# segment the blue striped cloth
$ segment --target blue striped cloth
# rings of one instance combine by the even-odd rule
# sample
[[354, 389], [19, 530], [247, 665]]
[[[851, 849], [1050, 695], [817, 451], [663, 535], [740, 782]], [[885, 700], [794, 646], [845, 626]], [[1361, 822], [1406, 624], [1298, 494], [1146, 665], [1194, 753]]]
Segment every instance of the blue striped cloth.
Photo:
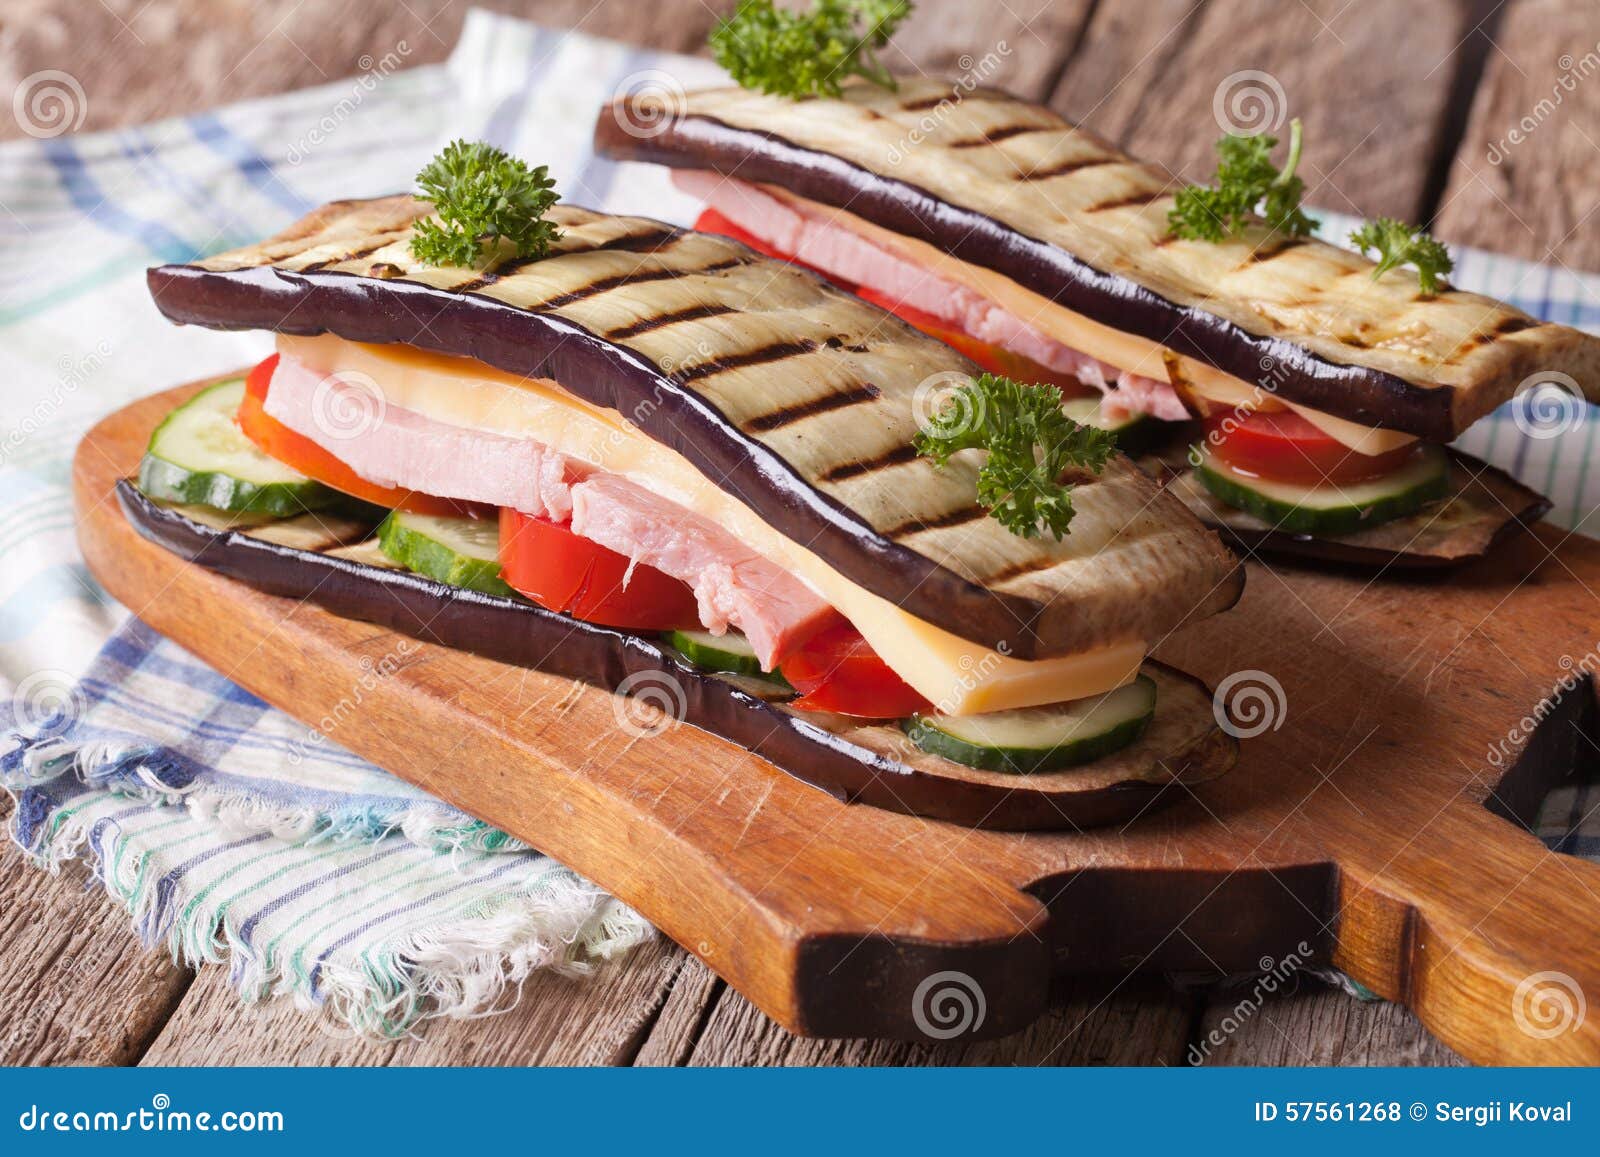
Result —
[[[485, 138], [548, 166], [568, 201], [688, 224], [699, 208], [656, 167], [615, 164], [592, 156], [589, 139], [596, 110], [620, 92], [718, 81], [715, 66], [473, 11], [448, 63], [409, 69], [405, 43], [360, 62], [361, 77], [114, 133], [58, 134], [54, 124], [25, 124], [32, 138], [0, 145], [0, 425], [0, 676], [26, 739], [3, 757], [4, 778], [18, 798], [15, 837], [48, 867], [87, 855], [107, 888], [131, 907], [139, 934], [191, 961], [226, 960], [247, 997], [282, 991], [370, 1031], [398, 1032], [426, 1013], [491, 1007], [507, 982], [537, 964], [569, 964], [645, 935], [638, 918], [554, 864], [326, 744], [304, 748], [305, 731], [143, 630], [88, 576], [73, 540], [68, 470], [72, 450], [95, 418], [159, 388], [251, 364], [271, 348], [266, 335], [172, 328], [156, 314], [143, 285], [147, 265], [210, 254], [259, 239], [324, 201], [404, 190], [421, 164], [450, 137]], [[1552, 496], [1560, 525], [1585, 529], [1600, 498], [1600, 473], [1587, 470], [1596, 415], [1580, 405], [1542, 429], [1507, 408], [1474, 427], [1462, 444]], [[1458, 251], [1457, 284], [1505, 297], [1542, 317], [1588, 326], [1600, 325], [1600, 279], [1475, 251]], [[1590, 810], [1582, 792], [1551, 801], [1544, 816], [1547, 835], [1592, 853], [1569, 829]], [[1342, 238], [1352, 222], [1329, 215], [1323, 235]]]
[[558, 863], [328, 742], [245, 692], [133, 619], [114, 634], [84, 676], [73, 683], [28, 678], [0, 715], [13, 744], [0, 757], [0, 782], [15, 798], [11, 837], [42, 867], [53, 872], [84, 857], [107, 892], [127, 907], [139, 940], [188, 965], [227, 964], [233, 984], [247, 1002], [283, 994], [341, 1026], [379, 1037], [404, 1033], [424, 1017], [477, 1015], [503, 1007], [530, 970], [545, 966], [579, 973], [652, 935], [643, 918]]

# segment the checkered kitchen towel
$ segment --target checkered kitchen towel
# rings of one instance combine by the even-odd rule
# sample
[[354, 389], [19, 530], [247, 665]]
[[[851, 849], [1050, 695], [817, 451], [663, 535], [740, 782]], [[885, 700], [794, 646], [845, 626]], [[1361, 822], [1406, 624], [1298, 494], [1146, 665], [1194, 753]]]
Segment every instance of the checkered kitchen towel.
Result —
[[[418, 167], [450, 137], [485, 138], [550, 167], [568, 201], [687, 223], [697, 208], [657, 169], [597, 160], [588, 146], [595, 109], [621, 90], [713, 82], [714, 66], [473, 11], [449, 62], [409, 69], [404, 42], [357, 62], [359, 78], [134, 129], [88, 135], [67, 133], [94, 92], [93, 78], [43, 72], [25, 80], [11, 104], [32, 139], [0, 145], [0, 381], [0, 650], [0, 685], [8, 685], [34, 741], [7, 756], [4, 773], [19, 796], [16, 836], [49, 864], [87, 852], [110, 890], [131, 905], [141, 934], [195, 960], [227, 958], [248, 994], [281, 988], [337, 1006], [362, 1026], [396, 1030], [430, 1002], [458, 1011], [483, 1006], [518, 968], [628, 941], [638, 926], [574, 877], [369, 767], [326, 746], [292, 764], [305, 731], [134, 626], [88, 576], [72, 540], [68, 466], [72, 450], [94, 418], [155, 389], [254, 362], [270, 348], [265, 336], [172, 328], [157, 315], [144, 289], [143, 268], [238, 246], [280, 228], [321, 201], [405, 190]], [[1586, 470], [1596, 425], [1590, 410], [1559, 403], [1516, 422], [1508, 409], [1478, 425], [1463, 443], [1554, 497], [1558, 523], [1584, 529], [1600, 498], [1600, 473]], [[1600, 325], [1600, 278], [1477, 252], [1459, 252], [1456, 283], [1506, 297], [1546, 318]], [[1569, 798], [1546, 815], [1563, 834], [1587, 807]], [[1350, 222], [1329, 217], [1324, 235], [1342, 237]], [[48, 710], [52, 701], [75, 713], [65, 725]]]

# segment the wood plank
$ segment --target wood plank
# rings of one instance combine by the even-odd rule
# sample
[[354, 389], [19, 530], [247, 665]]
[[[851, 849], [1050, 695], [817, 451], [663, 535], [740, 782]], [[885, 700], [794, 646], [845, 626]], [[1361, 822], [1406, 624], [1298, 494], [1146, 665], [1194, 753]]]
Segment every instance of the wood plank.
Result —
[[975, 3], [970, 0], [918, 0], [914, 13], [893, 40], [883, 59], [895, 72], [935, 75], [1002, 87], [1031, 100], [1045, 100], [1082, 34], [1092, 7], [1091, 0], [1007, 0], [1003, 3]]
[[1466, 1062], [1432, 1036], [1404, 1006], [1380, 1001], [1364, 1002], [1307, 977], [1296, 991], [1260, 998], [1250, 987], [1216, 992], [1203, 1014], [1194, 1042], [1199, 1052], [1185, 1054], [1188, 1059], [1211, 1065], [1329, 1066], [1460, 1066]]
[[419, 1025], [414, 1035], [391, 1042], [364, 1038], [299, 1008], [285, 997], [257, 1006], [242, 1006], [222, 967], [206, 967], [139, 1063], [150, 1065], [615, 1065], [631, 1063], [689, 958], [669, 942], [659, 939], [583, 976], [566, 976], [544, 969], [524, 982], [514, 1007], [499, 1015], [470, 1020], [433, 1020]]
[[[1196, 13], [1193, 4], [1164, 0], [1151, 5], [1101, 4], [1051, 103], [1063, 112], [1112, 137], [1136, 155], [1168, 166], [1185, 181], [1205, 181], [1215, 172], [1214, 142], [1223, 130], [1212, 113], [1218, 91], [1238, 96], [1252, 88], [1266, 94], [1269, 121], [1297, 116], [1306, 124], [1306, 146], [1300, 174], [1307, 180], [1307, 202], [1337, 211], [1413, 218], [1422, 210], [1432, 156], [1439, 145], [1449, 99], [1450, 62], [1465, 29], [1465, 11], [1453, 0], [1422, 0], [1404, 5], [1385, 0], [1308, 0], [1290, 5], [1273, 0], [1210, 0]], [[1234, 124], [1258, 128], [1259, 107], [1247, 102]], [[1270, 80], [1237, 75], [1248, 70], [1265, 74]]]
[[684, 952], [685, 964], [674, 980], [671, 992], [634, 1061], [639, 1066], [676, 1066], [688, 1063], [710, 1015], [727, 985], [704, 963]]
[[[192, 975], [172, 963], [165, 950], [141, 951], [133, 935], [129, 916], [80, 865], [71, 865], [56, 876], [32, 866], [14, 845], [0, 851], [0, 981], [0, 1065], [131, 1064], [180, 1001]], [[0, 792], [0, 826], [9, 825], [13, 806], [9, 797]]]
[[1475, 99], [1467, 130], [1455, 155], [1433, 231], [1444, 240], [1487, 248], [1543, 262], [1557, 262], [1575, 270], [1600, 270], [1600, 231], [1593, 216], [1600, 203], [1596, 175], [1600, 168], [1600, 56], [1594, 7], [1579, 0], [1522, 0], [1507, 9]]
[[[10, 94], [24, 78], [45, 69], [63, 70], [80, 82], [86, 97], [85, 131], [124, 126], [356, 76], [366, 70], [360, 60], [395, 53], [410, 67], [444, 60], [454, 45], [469, 5], [461, 0], [409, 0], [403, 4], [374, 4], [356, 0], [326, 0], [310, 5], [297, 0], [152, 0], [138, 5], [113, 5], [67, 0], [42, 0], [30, 7], [29, 19], [7, 21], [7, 50], [0, 58], [0, 90]], [[596, 3], [592, 0], [474, 0], [475, 5], [514, 14], [536, 22], [675, 51], [692, 51], [701, 46], [717, 14], [699, 0], [652, 0], [647, 4]], [[0, 139], [23, 137], [23, 129], [14, 117], [0, 117]]]
[[724, 988], [688, 1060], [691, 1065], [840, 1065], [847, 1066], [882, 1065], [1144, 1065], [1181, 1063], [1194, 1013], [1193, 1001], [1152, 976], [1078, 977], [1057, 981], [1047, 1012], [1021, 1032], [994, 1041], [952, 1040], [941, 1045], [858, 1039], [822, 1040], [799, 1038], [782, 1029], [731, 988]]

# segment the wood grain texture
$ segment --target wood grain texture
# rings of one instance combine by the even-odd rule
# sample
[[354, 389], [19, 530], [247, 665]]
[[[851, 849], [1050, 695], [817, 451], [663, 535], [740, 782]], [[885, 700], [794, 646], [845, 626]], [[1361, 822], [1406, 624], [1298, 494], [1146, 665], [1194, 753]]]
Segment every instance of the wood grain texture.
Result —
[[866, 1039], [818, 1040], [800, 1038], [784, 1031], [734, 990], [724, 988], [687, 1062], [694, 1065], [816, 1066], [913, 1065], [1137, 1065], [1181, 1063], [1194, 1013], [1190, 1001], [1153, 977], [1088, 977], [1065, 980], [1053, 986], [1051, 1003], [1043, 1015], [1020, 1032], [999, 1040], [926, 1044]]
[[[1270, 122], [1298, 115], [1307, 127], [1301, 174], [1307, 184], [1307, 203], [1354, 214], [1416, 217], [1422, 210], [1428, 172], [1445, 123], [1452, 58], [1462, 36], [1465, 11], [1455, 0], [1423, 0], [1401, 5], [1388, 0], [1308, 0], [1296, 4], [1267, 0], [1210, 0], [1202, 6], [1177, 0], [1156, 0], [1147, 4], [1101, 4], [1051, 103], [1115, 140], [1136, 155], [1165, 165], [1186, 181], [1207, 181], [1216, 169], [1213, 146], [1221, 130], [1213, 111], [1219, 90], [1238, 95], [1251, 86], [1269, 95]], [[1247, 128], [1259, 127], [1247, 103], [1238, 122]], [[1239, 76], [1250, 70], [1272, 79]]]
[[629, 1065], [685, 960], [684, 954], [666, 941], [655, 941], [584, 976], [564, 976], [548, 970], [535, 973], [521, 987], [509, 1012], [480, 1019], [426, 1021], [410, 1036], [390, 1042], [359, 1037], [280, 997], [259, 1006], [242, 1006], [222, 967], [207, 967], [200, 972], [191, 991], [139, 1061], [146, 1065]]
[[[543, 848], [631, 902], [785, 1028], [821, 1035], [914, 1035], [922, 986], [936, 973], [959, 970], [986, 998], [982, 1034], [1014, 1032], [1049, 1008], [1041, 955], [1058, 971], [1241, 970], [1264, 956], [1330, 960], [1384, 996], [1411, 1004], [1427, 1026], [1472, 1060], [1600, 1061], [1600, 1023], [1542, 1040], [1518, 1029], [1513, 1006], [1533, 974], [1559, 968], [1586, 990], [1600, 990], [1600, 866], [1556, 855], [1483, 806], [1498, 779], [1490, 751], [1551, 690], [1561, 659], [1592, 649], [1600, 545], [1543, 530], [1440, 582], [1374, 582], [1364, 575], [1255, 570], [1240, 609], [1171, 640], [1161, 655], [1217, 683], [1237, 672], [1283, 690], [1270, 727], [1243, 744], [1237, 772], [1191, 790], [1191, 801], [1114, 831], [1024, 836], [969, 830], [839, 803], [715, 739], [682, 727], [648, 740], [619, 735], [610, 695], [432, 646], [413, 648], [414, 660], [367, 694], [368, 718], [406, 721], [340, 732], [350, 748]], [[92, 431], [74, 466], [80, 541], [91, 569], [117, 598], [144, 606], [150, 623], [214, 663], [258, 645], [272, 657], [234, 672], [250, 690], [303, 717], [320, 718], [344, 692], [362, 654], [393, 648], [385, 632], [258, 594], [143, 542], [103, 498], [179, 393], [145, 399]], [[1564, 776], [1595, 716], [1588, 685], [1561, 693], [1549, 725], [1510, 751], [1529, 775]], [[461, 766], [496, 769], [492, 774], [452, 775]]]
[[1093, 5], [1089, 0], [1008, 0], [1003, 4], [985, 4], [964, 0], [918, 0], [914, 14], [895, 37], [884, 59], [894, 72], [952, 77], [972, 76], [974, 82], [999, 86], [1032, 100], [1045, 100], [1081, 37]]
[[1600, 27], [1593, 6], [1559, 0], [1523, 0], [1507, 8], [1474, 101], [1470, 121], [1455, 157], [1434, 230], [1444, 240], [1488, 248], [1577, 270], [1600, 270], [1600, 233], [1594, 215], [1600, 201], [1595, 175], [1600, 168]]
[[[321, 84], [362, 73], [361, 59], [395, 53], [410, 67], [447, 58], [470, 6], [484, 7], [550, 25], [675, 51], [697, 51], [716, 18], [715, 10], [699, 0], [652, 0], [648, 3], [596, 3], [590, 0], [407, 0], [403, 3], [354, 0], [138, 0], [7, 0], [0, 46], [0, 90], [9, 95], [23, 78], [43, 69], [60, 69], [79, 79], [86, 96], [85, 132], [198, 111], [238, 100]], [[21, 125], [9, 116], [0, 118], [0, 139], [22, 137]]]
[[1195, 1062], [1216, 1065], [1330, 1066], [1457, 1066], [1465, 1063], [1452, 1050], [1429, 1036], [1403, 1006], [1381, 1002], [1363, 1002], [1308, 978], [1295, 991], [1258, 1001], [1249, 986], [1218, 992], [1199, 1021], [1197, 1048], [1205, 1051], [1188, 1054]]
[[[180, 1001], [192, 975], [173, 964], [164, 950], [144, 951], [133, 937], [129, 916], [79, 864], [52, 876], [29, 863], [14, 845], [0, 849], [0, 1023], [0, 1065], [125, 1064], [133, 1062]], [[0, 824], [10, 825], [11, 800], [0, 792]]]

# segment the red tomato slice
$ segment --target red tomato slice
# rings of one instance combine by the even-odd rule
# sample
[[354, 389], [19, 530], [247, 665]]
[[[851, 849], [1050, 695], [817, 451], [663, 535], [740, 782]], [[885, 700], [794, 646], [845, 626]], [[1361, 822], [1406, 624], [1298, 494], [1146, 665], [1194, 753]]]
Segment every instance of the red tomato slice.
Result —
[[1064, 397], [1096, 395], [1097, 391], [1072, 375], [1061, 373], [1005, 348], [981, 341], [952, 326], [940, 318], [900, 302], [890, 296], [866, 287], [857, 287], [858, 296], [894, 314], [913, 326], [957, 350], [986, 370], [1025, 383], [1057, 385]]
[[643, 564], [634, 566], [629, 576], [629, 558], [575, 534], [565, 526], [507, 508], [500, 509], [500, 556], [502, 575], [507, 584], [548, 609], [568, 613], [584, 621], [621, 628], [654, 631], [699, 628], [697, 600], [688, 585], [655, 568]]
[[1270, 480], [1312, 485], [1349, 483], [1386, 475], [1409, 462], [1417, 450], [1415, 443], [1378, 455], [1365, 455], [1352, 450], [1291, 409], [1275, 411], [1224, 411], [1206, 419], [1207, 438], [1215, 454], [1235, 469]]
[[847, 624], [825, 629], [780, 662], [780, 672], [803, 696], [790, 704], [801, 709], [824, 710], [867, 718], [900, 718], [916, 712], [931, 710], [931, 704], [896, 675], [876, 654], [854, 627]]
[[274, 354], [255, 366], [247, 377], [246, 392], [236, 418], [241, 431], [264, 453], [306, 476], [344, 493], [385, 508], [406, 510], [418, 514], [451, 516], [482, 515], [487, 508], [407, 490], [379, 486], [363, 479], [335, 456], [309, 438], [291, 429], [265, 413], [263, 403], [280, 355]]
[[801, 266], [848, 290], [856, 289], [853, 284], [828, 274], [792, 256], [776, 249], [768, 243], [743, 229], [735, 223], [715, 210], [708, 208], [703, 210], [693, 226], [696, 231], [717, 234], [733, 239], [764, 255]]

